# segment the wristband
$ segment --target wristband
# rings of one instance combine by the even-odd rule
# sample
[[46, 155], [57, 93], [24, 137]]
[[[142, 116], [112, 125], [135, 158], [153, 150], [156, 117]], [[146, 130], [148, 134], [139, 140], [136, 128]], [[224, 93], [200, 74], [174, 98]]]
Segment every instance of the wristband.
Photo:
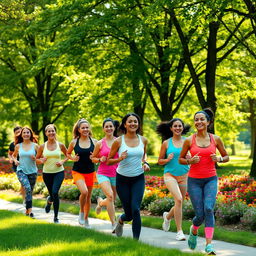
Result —
[[142, 163], [148, 165], [148, 167], [150, 167], [149, 163], [146, 161], [143, 162], [145, 163]]
[[220, 156], [219, 162], [223, 162], [223, 158], [224, 157]]

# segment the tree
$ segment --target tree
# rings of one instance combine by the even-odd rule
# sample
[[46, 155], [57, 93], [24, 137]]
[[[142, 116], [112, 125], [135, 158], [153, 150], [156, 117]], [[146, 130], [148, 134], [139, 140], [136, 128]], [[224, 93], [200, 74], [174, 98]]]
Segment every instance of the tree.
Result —
[[[13, 16], [10, 9], [10, 15], [6, 15], [0, 22], [0, 74], [1, 72], [0, 83], [3, 94], [16, 98], [17, 102], [13, 102], [15, 110], [17, 120], [21, 111], [19, 105], [23, 105], [22, 110], [26, 112], [26, 119], [30, 121], [31, 126], [35, 133], [39, 133], [47, 124], [55, 122], [60, 117], [67, 107], [65, 104], [68, 95], [65, 93], [66, 89], [62, 85], [64, 78], [65, 69], [61, 65], [61, 59], [57, 59], [51, 56], [44, 55], [45, 52], [59, 37], [58, 33], [54, 33], [44, 36], [32, 27], [34, 23], [38, 18], [40, 13], [50, 1], [38, 1], [34, 3], [30, 1], [18, 1], [16, 6], [14, 1], [11, 3], [17, 7]], [[0, 8], [6, 8], [2, 4]], [[15, 97], [18, 93], [19, 98]], [[10, 87], [12, 89], [10, 94]]]

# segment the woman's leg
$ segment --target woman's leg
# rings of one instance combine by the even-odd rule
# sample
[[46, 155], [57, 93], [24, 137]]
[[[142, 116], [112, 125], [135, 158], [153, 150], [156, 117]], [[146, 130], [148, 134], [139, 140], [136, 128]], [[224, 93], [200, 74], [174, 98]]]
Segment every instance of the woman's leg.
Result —
[[76, 181], [76, 185], [80, 192], [79, 200], [80, 208], [80, 212], [83, 213], [84, 213], [85, 206], [87, 198], [88, 193], [88, 189], [87, 187], [84, 179], [80, 179]]
[[196, 235], [199, 227], [203, 222], [204, 220], [204, 200], [203, 195], [204, 183], [204, 179], [199, 179], [188, 177], [188, 191], [192, 205], [196, 215], [193, 219], [193, 227], [192, 232], [195, 236]]
[[84, 212], [85, 220], [89, 219], [88, 218], [91, 206], [91, 197], [93, 186], [87, 186], [88, 191], [84, 207]]
[[59, 205], [59, 190], [64, 179], [64, 171], [60, 171], [62, 172], [55, 173], [53, 178], [52, 195], [54, 211], [54, 218], [56, 218], [58, 217]]
[[131, 197], [131, 191], [130, 178], [117, 174], [116, 179], [116, 187], [117, 193], [122, 204], [124, 210], [124, 214], [122, 214], [119, 221], [122, 223], [124, 221], [131, 221], [132, 219]]
[[[180, 187], [176, 179], [170, 175], [166, 174], [165, 173], [165, 178], [164, 176], [166, 186], [169, 191], [172, 195], [174, 199], [175, 203], [174, 207], [171, 208], [167, 216], [166, 215], [167, 220], [169, 220], [174, 216], [175, 221], [177, 229], [177, 231], [183, 230], [182, 229], [182, 207], [183, 197], [184, 193], [186, 193], [186, 187]], [[182, 194], [181, 190], [183, 191], [183, 195]]]
[[113, 190], [112, 189], [111, 185], [109, 181], [105, 181], [100, 184], [100, 186], [101, 188], [106, 197], [106, 198], [99, 203], [100, 206], [106, 206], [109, 217], [112, 224], [116, 223], [115, 222], [115, 214], [114, 199], [115, 199]]
[[133, 179], [131, 189], [131, 198], [132, 216], [132, 220], [133, 218], [132, 224], [133, 238], [138, 239], [139, 239], [140, 234], [141, 230], [141, 223], [140, 208], [144, 193], [145, 187], [145, 181], [144, 174], [142, 174], [137, 177], [133, 177]]
[[31, 213], [32, 209], [32, 191], [28, 176], [29, 175], [27, 175], [21, 171], [18, 171], [16, 172], [18, 179], [23, 187], [24, 187], [25, 191], [26, 210], [26, 214], [27, 214]]
[[44, 173], [43, 171], [43, 179], [48, 191], [50, 197], [47, 202], [48, 203], [52, 204], [51, 203], [53, 202], [53, 198], [52, 191], [54, 179], [54, 175], [50, 173]]
[[214, 231], [214, 226], [215, 222], [214, 215], [214, 206], [216, 201], [217, 189], [217, 178], [216, 176], [208, 179], [208, 182], [205, 184], [204, 189], [204, 202], [205, 222], [205, 230], [206, 244], [210, 244], [212, 240]]

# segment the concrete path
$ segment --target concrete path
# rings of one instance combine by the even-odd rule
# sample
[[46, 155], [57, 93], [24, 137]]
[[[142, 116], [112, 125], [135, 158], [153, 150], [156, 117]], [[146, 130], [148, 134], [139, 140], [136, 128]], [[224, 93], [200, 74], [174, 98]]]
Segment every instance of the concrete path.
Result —
[[[175, 248], [185, 252], [191, 252], [187, 245], [187, 241], [176, 241], [175, 239], [176, 233], [172, 232], [165, 232], [161, 230], [143, 227], [142, 228], [140, 240], [148, 244], [158, 247], [171, 248]], [[213, 244], [218, 256], [256, 256], [256, 248], [214, 240]], [[101, 232], [107, 233], [111, 235], [111, 222], [93, 218], [89, 218], [89, 221], [91, 228]], [[0, 199], [0, 209], [14, 211], [24, 213], [24, 206], [20, 204], [10, 202]], [[61, 223], [70, 225], [75, 226], [79, 226], [78, 221], [77, 223], [78, 216], [72, 214], [60, 212], [59, 217]], [[45, 213], [44, 209], [35, 207], [33, 207], [33, 212], [36, 218], [36, 219], [43, 220], [49, 222], [53, 222], [53, 215], [52, 211], [48, 214]], [[196, 251], [204, 252], [205, 243], [205, 239], [198, 237], [198, 245]], [[125, 223], [124, 228], [124, 236], [130, 237], [132, 236], [131, 225]]]

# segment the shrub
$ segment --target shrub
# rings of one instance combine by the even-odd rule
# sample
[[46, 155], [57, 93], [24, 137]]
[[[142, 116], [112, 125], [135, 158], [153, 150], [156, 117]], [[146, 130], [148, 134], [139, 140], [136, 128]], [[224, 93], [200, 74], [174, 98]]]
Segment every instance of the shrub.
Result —
[[73, 200], [77, 200], [79, 198], [80, 192], [76, 186], [77, 185], [64, 185], [66, 186], [61, 186], [59, 193], [60, 198], [64, 199]]
[[97, 203], [97, 197], [99, 197], [99, 196], [103, 198], [105, 198], [105, 196], [101, 189], [99, 188], [94, 188], [92, 192], [92, 194], [91, 199], [92, 203]]
[[235, 224], [239, 222], [241, 217], [243, 216], [245, 211], [248, 206], [247, 206], [243, 203], [241, 201], [235, 200], [237, 201], [231, 201], [227, 203], [222, 203], [218, 202], [216, 206], [216, 211], [215, 215], [218, 220], [219, 220], [220, 224], [224, 225], [231, 224]]
[[171, 208], [172, 207], [174, 206], [174, 202], [173, 198], [166, 197], [164, 198], [158, 199], [152, 202], [148, 205], [148, 209], [151, 213], [153, 215], [160, 215], [160, 216], [166, 211], [168, 212]]
[[183, 205], [183, 218], [186, 219], [192, 219], [195, 215], [195, 214], [192, 204], [190, 200], [184, 200]]
[[249, 207], [245, 212], [242, 218], [241, 219], [241, 223], [245, 226], [249, 227], [252, 231], [256, 231], [256, 208], [254, 207]]
[[149, 204], [154, 201], [158, 198], [156, 193], [152, 192], [154, 191], [148, 190], [146, 189], [144, 193], [144, 194], [141, 205], [141, 209], [147, 209]]
[[44, 183], [45, 182], [36, 182], [33, 192], [33, 194], [44, 194], [42, 193], [45, 187], [46, 187]]

